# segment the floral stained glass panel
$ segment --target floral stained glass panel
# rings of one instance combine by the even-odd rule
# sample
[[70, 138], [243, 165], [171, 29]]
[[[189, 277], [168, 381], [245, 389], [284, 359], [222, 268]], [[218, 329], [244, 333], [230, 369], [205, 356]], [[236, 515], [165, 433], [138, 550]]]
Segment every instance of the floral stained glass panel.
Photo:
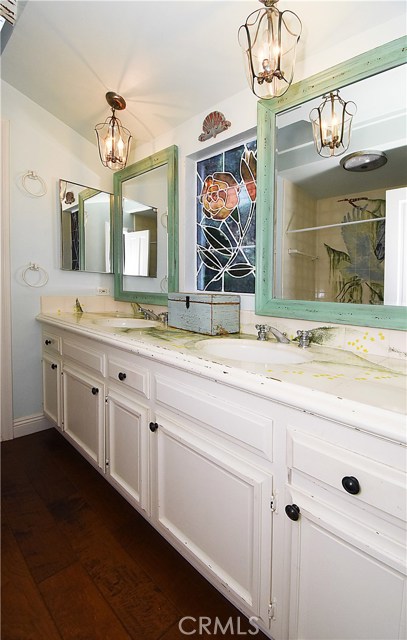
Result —
[[196, 201], [197, 221], [197, 277], [197, 289], [202, 291], [240, 293], [254, 293], [255, 281], [255, 249], [257, 148], [256, 139], [197, 162], [197, 197]]

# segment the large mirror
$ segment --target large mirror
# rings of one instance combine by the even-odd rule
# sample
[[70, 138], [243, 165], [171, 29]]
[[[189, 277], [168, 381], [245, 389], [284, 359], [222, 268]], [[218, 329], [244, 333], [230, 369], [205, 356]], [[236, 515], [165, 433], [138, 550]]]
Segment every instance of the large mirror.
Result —
[[59, 183], [59, 193], [61, 224], [61, 270], [107, 273], [113, 273], [112, 246], [112, 226], [113, 198], [112, 194], [61, 179]]
[[[394, 283], [401, 280], [402, 259], [407, 248], [400, 240], [407, 228], [396, 204], [406, 199], [406, 69], [402, 38], [292, 86], [284, 96], [275, 101], [260, 101], [258, 115], [258, 170], [256, 310], [257, 314], [389, 328], [406, 328], [406, 308], [399, 303]], [[318, 154], [313, 141], [309, 115], [312, 109], [321, 104], [322, 96], [338, 88], [343, 100], [356, 102], [357, 112], [353, 119], [350, 146], [342, 156], [323, 158]], [[369, 160], [374, 158], [365, 151], [376, 151], [375, 157], [388, 161], [382, 166], [370, 171]], [[358, 171], [349, 171], [351, 167], [365, 165]], [[401, 259], [393, 259], [398, 251]]]
[[115, 259], [115, 299], [160, 304], [166, 304], [168, 291], [178, 290], [178, 195], [177, 146], [172, 146], [148, 157], [114, 174], [114, 191], [115, 213], [114, 229]]

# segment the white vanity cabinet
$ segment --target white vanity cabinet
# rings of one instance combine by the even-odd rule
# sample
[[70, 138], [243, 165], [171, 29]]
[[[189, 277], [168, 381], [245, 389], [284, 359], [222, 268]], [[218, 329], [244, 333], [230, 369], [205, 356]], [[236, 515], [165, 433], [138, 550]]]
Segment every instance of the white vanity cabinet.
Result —
[[61, 382], [61, 340], [59, 336], [44, 329], [42, 336], [43, 351], [42, 356], [43, 399], [43, 409], [45, 416], [49, 418], [60, 431], [62, 428], [62, 405]]
[[63, 353], [63, 433], [90, 462], [106, 475], [106, 479], [134, 506], [149, 512], [148, 493], [148, 428], [150, 384], [148, 371], [138, 364], [140, 359], [85, 338], [65, 334], [61, 337]]
[[140, 357], [108, 348], [107, 352], [108, 364], [108, 374], [106, 404], [106, 477], [124, 497], [136, 507], [147, 513], [150, 511], [149, 498], [149, 432], [148, 427], [150, 412], [149, 408], [150, 400], [150, 376]]
[[[395, 413], [381, 413], [390, 422], [383, 429], [364, 406], [338, 403], [335, 413], [326, 404], [326, 394], [319, 396], [323, 406], [303, 406], [294, 393], [292, 401], [283, 382], [273, 381], [267, 388], [264, 379], [234, 377], [231, 368], [212, 376], [211, 364], [200, 361], [189, 365], [179, 353], [139, 346], [147, 355], [134, 354], [123, 340], [116, 346], [110, 337], [89, 337], [52, 326], [43, 349], [44, 385], [44, 410], [65, 435], [130, 503], [141, 512], [171, 544], [246, 615], [255, 617], [261, 629], [275, 640], [406, 640], [406, 453], [402, 435], [402, 421]], [[58, 388], [58, 370], [62, 371], [63, 386]], [[365, 421], [352, 415], [359, 408]]]
[[288, 626], [283, 636], [292, 640], [400, 640], [406, 638], [406, 529], [406, 503], [405, 450], [398, 444], [315, 417], [295, 415], [287, 430], [287, 468], [285, 537], [289, 571], [285, 575], [289, 605]]
[[272, 459], [273, 449], [273, 418], [264, 412], [266, 407], [261, 401], [199, 377], [162, 365], [155, 376], [156, 400], [155, 422], [151, 424], [153, 522], [158, 530], [212, 582], [249, 616], [257, 616], [268, 629], [270, 608], [273, 495]]
[[96, 348], [86, 340], [67, 337], [63, 337], [63, 433], [84, 455], [94, 466], [104, 470], [104, 433], [105, 411], [105, 388], [104, 377], [106, 366], [104, 353]]

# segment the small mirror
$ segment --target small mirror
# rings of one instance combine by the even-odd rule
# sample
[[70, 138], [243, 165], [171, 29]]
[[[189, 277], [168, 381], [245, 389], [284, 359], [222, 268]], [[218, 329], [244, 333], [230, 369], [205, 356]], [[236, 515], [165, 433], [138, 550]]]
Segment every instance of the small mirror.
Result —
[[168, 291], [175, 291], [178, 287], [178, 200], [177, 177], [177, 148], [173, 146], [138, 162], [114, 174], [115, 221], [114, 231], [115, 255], [115, 298], [121, 300], [166, 304]]
[[[401, 285], [404, 257], [402, 211], [406, 181], [405, 95], [406, 73], [403, 38], [366, 53], [296, 84], [281, 99], [259, 102], [258, 139], [258, 168], [257, 251], [256, 310], [257, 314], [389, 328], [405, 328], [405, 308], [402, 296], [388, 294], [397, 278]], [[356, 101], [358, 114], [353, 118], [350, 148], [338, 157], [321, 157], [314, 146], [309, 115], [325, 95], [338, 89], [345, 101]], [[399, 224], [399, 233], [389, 232], [395, 223]], [[385, 160], [378, 169], [376, 164], [384, 155]], [[385, 205], [390, 200], [397, 205]]]
[[112, 220], [113, 198], [112, 194], [61, 179], [59, 183], [61, 226], [61, 269], [65, 270], [104, 273], [113, 273], [112, 248]]

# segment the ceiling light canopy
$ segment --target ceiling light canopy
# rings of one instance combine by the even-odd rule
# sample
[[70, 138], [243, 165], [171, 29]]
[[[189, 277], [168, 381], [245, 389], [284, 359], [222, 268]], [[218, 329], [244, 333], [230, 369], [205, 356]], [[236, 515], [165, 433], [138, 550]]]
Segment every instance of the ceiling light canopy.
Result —
[[313, 136], [316, 149], [319, 155], [326, 157], [339, 156], [349, 148], [352, 119], [356, 112], [356, 106], [354, 102], [345, 102], [339, 95], [339, 90], [335, 90], [326, 95], [322, 96], [322, 103], [317, 107], [312, 110], [309, 116], [313, 127]]
[[122, 169], [126, 166], [130, 144], [131, 136], [130, 131], [123, 126], [120, 121], [115, 115], [115, 110], [125, 110], [126, 104], [124, 98], [114, 92], [108, 92], [106, 95], [106, 100], [111, 108], [113, 114], [106, 121], [95, 126], [95, 131], [97, 136], [100, 158], [103, 165], [114, 171]]
[[245, 22], [239, 29], [239, 42], [243, 50], [247, 77], [250, 88], [257, 97], [264, 99], [270, 99], [283, 95], [292, 83], [294, 72], [296, 49], [301, 33], [302, 27], [301, 21], [295, 13], [287, 10], [280, 12], [276, 7], [278, 0], [258, 0], [266, 6], [250, 14]]

